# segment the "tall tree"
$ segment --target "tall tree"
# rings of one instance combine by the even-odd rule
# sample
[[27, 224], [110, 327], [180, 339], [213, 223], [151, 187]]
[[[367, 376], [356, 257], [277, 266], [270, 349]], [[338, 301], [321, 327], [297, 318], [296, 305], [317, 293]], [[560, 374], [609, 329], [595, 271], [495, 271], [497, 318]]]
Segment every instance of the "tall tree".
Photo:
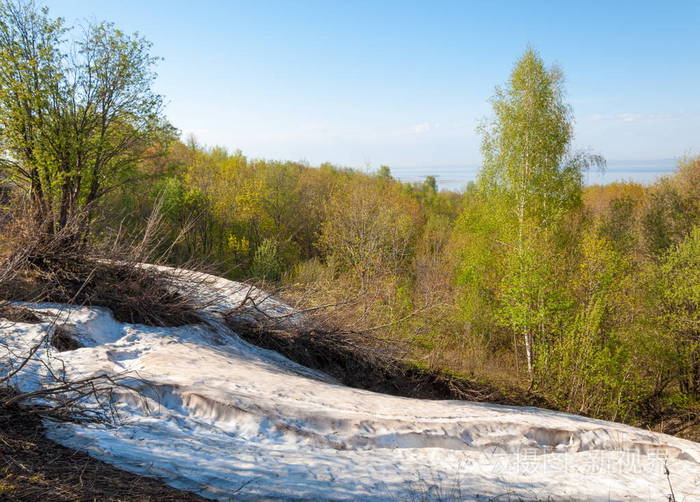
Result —
[[154, 152], [154, 148], [172, 138], [173, 128], [162, 117], [162, 97], [152, 90], [156, 59], [149, 54], [150, 43], [138, 35], [126, 35], [110, 24], [91, 25], [74, 38], [60, 18], [51, 18], [46, 8], [38, 9], [33, 2], [7, 0], [0, 2], [0, 138], [2, 145], [0, 168], [9, 173], [18, 185], [26, 189], [30, 196], [37, 220], [42, 222], [44, 230], [51, 233], [65, 227], [71, 218], [93, 204], [109, 190], [125, 178], [140, 160]]
[[533, 254], [535, 250], [531, 245], [535, 239], [541, 239], [565, 213], [579, 205], [581, 200], [582, 170], [592, 163], [602, 163], [602, 159], [582, 153], [572, 153], [570, 148], [573, 132], [571, 108], [564, 102], [563, 73], [556, 67], [547, 68], [536, 51], [529, 48], [517, 62], [505, 87], [497, 89], [492, 101], [494, 117], [479, 128], [482, 138], [483, 167], [479, 176], [479, 186], [488, 199], [504, 204], [512, 218], [514, 240], [504, 296], [505, 305], [504, 314], [509, 320], [514, 330], [519, 332], [525, 348], [528, 371], [532, 377], [534, 356], [533, 351], [534, 333], [544, 311], [541, 287], [546, 284]]

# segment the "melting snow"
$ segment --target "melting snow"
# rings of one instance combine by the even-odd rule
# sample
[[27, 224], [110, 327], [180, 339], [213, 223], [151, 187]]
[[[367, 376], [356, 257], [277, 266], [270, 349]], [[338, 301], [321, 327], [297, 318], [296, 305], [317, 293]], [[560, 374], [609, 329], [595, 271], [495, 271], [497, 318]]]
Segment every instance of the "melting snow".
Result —
[[[158, 328], [118, 323], [106, 309], [43, 304], [30, 305], [48, 320], [43, 324], [0, 323], [0, 374], [7, 371], [9, 352], [21, 353], [46, 336], [55, 320], [72, 325], [83, 348], [61, 353], [46, 343], [12, 382], [25, 392], [47, 384], [49, 368], [71, 380], [99, 374], [121, 375], [136, 392], [117, 390], [113, 402], [120, 418], [116, 426], [46, 422], [49, 437], [63, 445], [83, 450], [100, 459], [132, 472], [161, 478], [170, 485], [219, 500], [487, 500], [508, 495], [529, 500], [666, 500], [671, 489], [663, 467], [667, 464], [677, 501], [700, 500], [700, 444], [619, 424], [534, 408], [518, 408], [459, 401], [431, 401], [400, 398], [344, 387], [327, 376], [298, 365], [273, 352], [249, 345], [216, 322], [216, 311], [236, 305], [245, 295], [248, 286], [206, 276], [210, 325]], [[268, 299], [264, 308], [281, 313], [289, 311], [285, 306]]]

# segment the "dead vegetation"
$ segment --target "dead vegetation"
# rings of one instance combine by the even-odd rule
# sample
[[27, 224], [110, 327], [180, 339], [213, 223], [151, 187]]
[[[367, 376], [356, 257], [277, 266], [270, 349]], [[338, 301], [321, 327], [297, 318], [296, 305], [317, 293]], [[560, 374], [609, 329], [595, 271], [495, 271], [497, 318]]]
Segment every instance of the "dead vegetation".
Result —
[[680, 409], [678, 407], [668, 406], [663, 409], [650, 414], [646, 420], [636, 425], [640, 427], [698, 442], [700, 442], [700, 407]]
[[[62, 447], [44, 437], [44, 430], [40, 417], [15, 404], [0, 407], [0, 501], [53, 502], [96, 501], [157, 501], [172, 502], [205, 500], [197, 495], [172, 488], [155, 479], [143, 477], [120, 470], [93, 458], [86, 454]], [[0, 400], [9, 401], [13, 395], [9, 389], [0, 389]]]
[[[0, 347], [4, 348], [0, 386], [11, 384], [13, 378], [31, 362], [39, 364], [48, 379], [42, 389], [18, 395], [0, 403], [7, 405], [39, 398], [44, 404], [28, 406], [28, 411], [59, 420], [82, 420], [108, 422], [113, 420], [112, 389], [124, 386], [121, 375], [96, 375], [77, 381], [67, 381], [63, 370], [35, 357], [40, 348], [51, 345], [60, 351], [75, 350], [81, 347], [70, 326], [60, 323], [59, 316], [39, 316], [16, 302], [46, 303], [108, 307], [119, 322], [158, 326], [178, 326], [202, 322], [199, 315], [201, 308], [192, 295], [181, 293], [181, 284], [192, 278], [190, 287], [196, 287], [195, 275], [178, 275], [153, 267], [143, 266], [143, 262], [162, 248], [158, 236], [159, 213], [157, 208], [147, 221], [141, 235], [131, 238], [118, 232], [111, 240], [95, 241], [103, 244], [89, 243], [82, 239], [89, 213], [82, 213], [56, 233], [43, 232], [33, 219], [22, 216], [21, 212], [6, 220], [0, 232], [6, 245], [0, 264], [0, 318], [16, 323], [43, 322], [44, 335], [27, 353], [17, 353], [0, 340]], [[167, 255], [167, 247], [160, 257]]]
[[73, 332], [68, 328], [63, 325], [57, 325], [55, 328], [50, 340], [50, 344], [60, 352], [76, 350], [81, 347], [81, 344], [76, 340]]
[[0, 319], [4, 319], [10, 322], [17, 323], [17, 322], [24, 323], [38, 323], [42, 321], [34, 312], [26, 308], [0, 302]]
[[29, 267], [20, 271], [0, 294], [3, 300], [59, 303], [86, 306], [99, 306], [109, 308], [117, 321], [155, 326], [175, 326], [200, 323], [196, 306], [193, 301], [172, 289], [172, 279], [164, 273], [136, 266], [132, 263], [105, 262], [98, 259], [62, 257], [51, 261], [44, 260], [40, 265], [29, 261]]
[[[193, 299], [180, 293], [174, 286], [174, 281], [184, 281], [187, 277], [177, 277], [152, 267], [144, 267], [140, 264], [147, 261], [163, 261], [167, 255], [167, 249], [161, 253], [162, 243], [158, 238], [159, 214], [157, 207], [149, 218], [141, 235], [129, 237], [117, 232], [114, 237], [99, 244], [89, 243], [81, 238], [88, 213], [80, 215], [57, 233], [51, 234], [39, 231], [30, 219], [18, 216], [6, 222], [0, 233], [5, 241], [5, 257], [1, 256], [0, 279], [0, 302], [43, 302], [108, 307], [118, 321], [156, 326], [175, 326], [199, 323], [198, 308]], [[11, 314], [9, 310], [17, 307], [5, 307], [4, 312]], [[18, 320], [16, 313], [12, 318]]]
[[425, 399], [445, 399], [466, 400], [511, 405], [547, 405], [535, 395], [515, 389], [504, 390], [491, 385], [462, 377], [450, 375], [443, 371], [420, 367], [401, 359], [401, 345], [395, 341], [383, 340], [370, 331], [354, 330], [336, 326], [324, 319], [321, 310], [316, 310], [301, 322], [290, 321], [288, 316], [272, 317], [256, 307], [242, 305], [225, 316], [227, 326], [244, 339], [258, 346], [278, 352], [303, 366], [321, 371], [335, 378], [347, 386], [398, 396]]

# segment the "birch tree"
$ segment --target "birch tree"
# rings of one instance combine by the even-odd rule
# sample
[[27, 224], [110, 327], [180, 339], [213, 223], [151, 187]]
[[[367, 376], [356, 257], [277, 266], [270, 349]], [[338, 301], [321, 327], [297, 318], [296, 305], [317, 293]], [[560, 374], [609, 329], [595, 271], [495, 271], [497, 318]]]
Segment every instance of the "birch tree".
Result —
[[548, 310], [545, 290], [547, 280], [539, 263], [536, 245], [564, 214], [578, 206], [581, 201], [582, 171], [592, 163], [600, 164], [603, 160], [597, 157], [571, 151], [570, 146], [573, 136], [572, 110], [564, 101], [563, 73], [556, 67], [546, 67], [542, 59], [534, 49], [528, 49], [517, 62], [506, 85], [497, 89], [491, 101], [494, 117], [481, 126], [483, 163], [479, 178], [479, 185], [487, 200], [494, 204], [504, 204], [512, 225], [512, 240], [508, 244], [508, 269], [503, 287], [503, 304], [502, 315], [521, 339], [524, 346], [529, 376], [533, 375], [535, 335], [541, 327]]

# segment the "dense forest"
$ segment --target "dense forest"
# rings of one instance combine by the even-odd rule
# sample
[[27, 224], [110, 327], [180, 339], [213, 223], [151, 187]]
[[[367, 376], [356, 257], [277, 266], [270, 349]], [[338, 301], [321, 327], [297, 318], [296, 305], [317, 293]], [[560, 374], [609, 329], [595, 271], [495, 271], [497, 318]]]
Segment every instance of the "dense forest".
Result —
[[461, 192], [439, 191], [434, 176], [412, 185], [395, 180], [388, 165], [369, 172], [332, 165], [248, 158], [243, 152], [202, 145], [194, 138], [179, 139], [179, 132], [164, 118], [163, 99], [152, 90], [155, 63], [147, 40], [122, 33], [110, 24], [94, 25], [77, 36], [46, 12], [3, 3], [0, 27], [0, 201], [3, 238], [0, 253], [11, 257], [18, 225], [34, 235], [61, 236], [87, 250], [119, 239], [150, 240], [154, 256], [174, 265], [206, 266], [227, 277], [260, 284], [294, 304], [310, 308], [322, 307], [329, 318], [389, 342], [407, 363], [533, 393], [554, 408], [607, 419], [653, 425], [670, 417], [690, 426], [700, 402], [700, 157], [680, 160], [676, 172], [648, 186], [630, 181], [584, 187], [585, 170], [605, 168], [601, 156], [573, 149], [574, 113], [567, 103], [561, 69], [548, 66], [534, 48], [526, 50], [503, 85], [491, 96], [492, 114], [481, 124], [482, 166], [478, 178]]

